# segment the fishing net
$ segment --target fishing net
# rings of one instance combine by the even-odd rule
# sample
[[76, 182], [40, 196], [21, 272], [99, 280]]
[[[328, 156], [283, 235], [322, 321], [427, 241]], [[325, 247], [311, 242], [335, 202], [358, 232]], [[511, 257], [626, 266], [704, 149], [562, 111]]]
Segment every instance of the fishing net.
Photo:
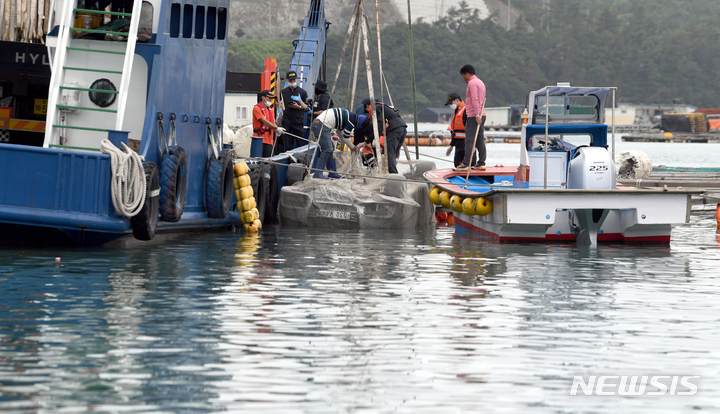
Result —
[[[317, 228], [352, 229], [388, 229], [421, 228], [434, 224], [434, 206], [429, 199], [429, 186], [425, 183], [409, 181], [403, 175], [395, 174], [381, 177], [368, 174], [362, 178], [352, 178], [329, 180], [308, 177], [303, 181], [282, 188], [279, 206], [280, 223], [285, 226], [303, 226]], [[350, 171], [359, 171], [362, 167], [350, 154], [343, 165]]]

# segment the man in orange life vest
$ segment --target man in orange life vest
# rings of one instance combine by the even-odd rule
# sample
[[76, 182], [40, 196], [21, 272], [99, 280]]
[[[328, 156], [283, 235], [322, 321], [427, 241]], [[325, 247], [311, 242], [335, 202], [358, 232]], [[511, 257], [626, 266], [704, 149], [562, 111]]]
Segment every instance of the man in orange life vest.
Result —
[[285, 131], [283, 127], [278, 127], [275, 122], [275, 117], [272, 108], [272, 102], [275, 97], [269, 90], [265, 90], [259, 93], [259, 102], [253, 109], [253, 136], [259, 137], [263, 137], [262, 157], [269, 157], [273, 155], [274, 142], [273, 135], [273, 131], [276, 131], [279, 138]]
[[448, 128], [451, 132], [451, 145], [446, 152], [446, 156], [449, 156], [453, 149], [455, 149], [454, 164], [455, 167], [459, 166], [463, 161], [465, 154], [465, 121], [466, 117], [465, 112], [465, 104], [457, 93], [450, 93], [445, 104], [455, 111]]

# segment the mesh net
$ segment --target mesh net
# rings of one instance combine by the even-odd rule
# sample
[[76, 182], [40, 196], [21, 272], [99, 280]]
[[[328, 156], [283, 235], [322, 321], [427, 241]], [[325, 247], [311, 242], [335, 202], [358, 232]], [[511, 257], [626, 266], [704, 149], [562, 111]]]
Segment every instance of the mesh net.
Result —
[[[418, 228], [434, 224], [434, 206], [429, 199], [429, 188], [427, 184], [407, 181], [403, 175], [393, 174], [385, 177], [369, 176], [365, 178], [329, 180], [308, 177], [303, 181], [282, 188], [279, 210], [281, 224], [288, 226], [305, 226], [319, 228], [369, 229], [387, 229]], [[350, 156], [347, 169], [358, 168]]]

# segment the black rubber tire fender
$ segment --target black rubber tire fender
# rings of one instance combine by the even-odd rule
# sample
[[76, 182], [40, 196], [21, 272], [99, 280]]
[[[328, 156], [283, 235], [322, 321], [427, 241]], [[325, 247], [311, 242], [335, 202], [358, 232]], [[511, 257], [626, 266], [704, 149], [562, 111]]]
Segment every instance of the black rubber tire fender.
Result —
[[285, 181], [284, 186], [292, 186], [295, 182], [299, 182], [303, 181], [307, 173], [306, 165], [301, 163], [291, 163], [288, 167]]
[[259, 218], [262, 223], [265, 223], [266, 198], [268, 189], [268, 184], [265, 178], [265, 174], [262, 165], [251, 165], [250, 175], [251, 179], [251, 186], [253, 187], [255, 202], [256, 200], [256, 207], [259, 213]]
[[267, 223], [278, 223], [279, 191], [279, 179], [276, 165], [272, 164], [273, 165], [266, 165], [265, 169], [269, 176], [269, 182], [266, 200], [266, 210], [265, 219]]
[[184, 149], [178, 146], [170, 146], [167, 153], [163, 156], [160, 172], [160, 215], [162, 220], [168, 222], [176, 222], [180, 220], [184, 209], [185, 199], [187, 187], [187, 158]]
[[146, 184], [146, 197], [142, 208], [139, 213], [130, 219], [133, 235], [136, 239], [141, 240], [148, 241], [153, 239], [157, 229], [158, 220], [159, 200], [160, 187], [159, 180], [159, 171], [157, 165], [153, 162], [143, 162]]
[[207, 213], [210, 218], [219, 219], [225, 218], [229, 212], [232, 203], [233, 191], [233, 181], [232, 158], [230, 153], [222, 150], [219, 154], [219, 160], [212, 156], [208, 164], [206, 177], [205, 196], [205, 204]]

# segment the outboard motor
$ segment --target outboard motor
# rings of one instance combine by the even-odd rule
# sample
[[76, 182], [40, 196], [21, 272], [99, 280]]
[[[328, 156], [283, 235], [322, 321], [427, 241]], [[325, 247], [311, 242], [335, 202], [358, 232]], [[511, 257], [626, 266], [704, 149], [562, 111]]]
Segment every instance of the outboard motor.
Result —
[[615, 166], [608, 151], [603, 147], [587, 147], [583, 146], [576, 149], [575, 156], [569, 163], [568, 182], [568, 188], [573, 189], [594, 189], [598, 190], [607, 189], [616, 189], [616, 181]]

